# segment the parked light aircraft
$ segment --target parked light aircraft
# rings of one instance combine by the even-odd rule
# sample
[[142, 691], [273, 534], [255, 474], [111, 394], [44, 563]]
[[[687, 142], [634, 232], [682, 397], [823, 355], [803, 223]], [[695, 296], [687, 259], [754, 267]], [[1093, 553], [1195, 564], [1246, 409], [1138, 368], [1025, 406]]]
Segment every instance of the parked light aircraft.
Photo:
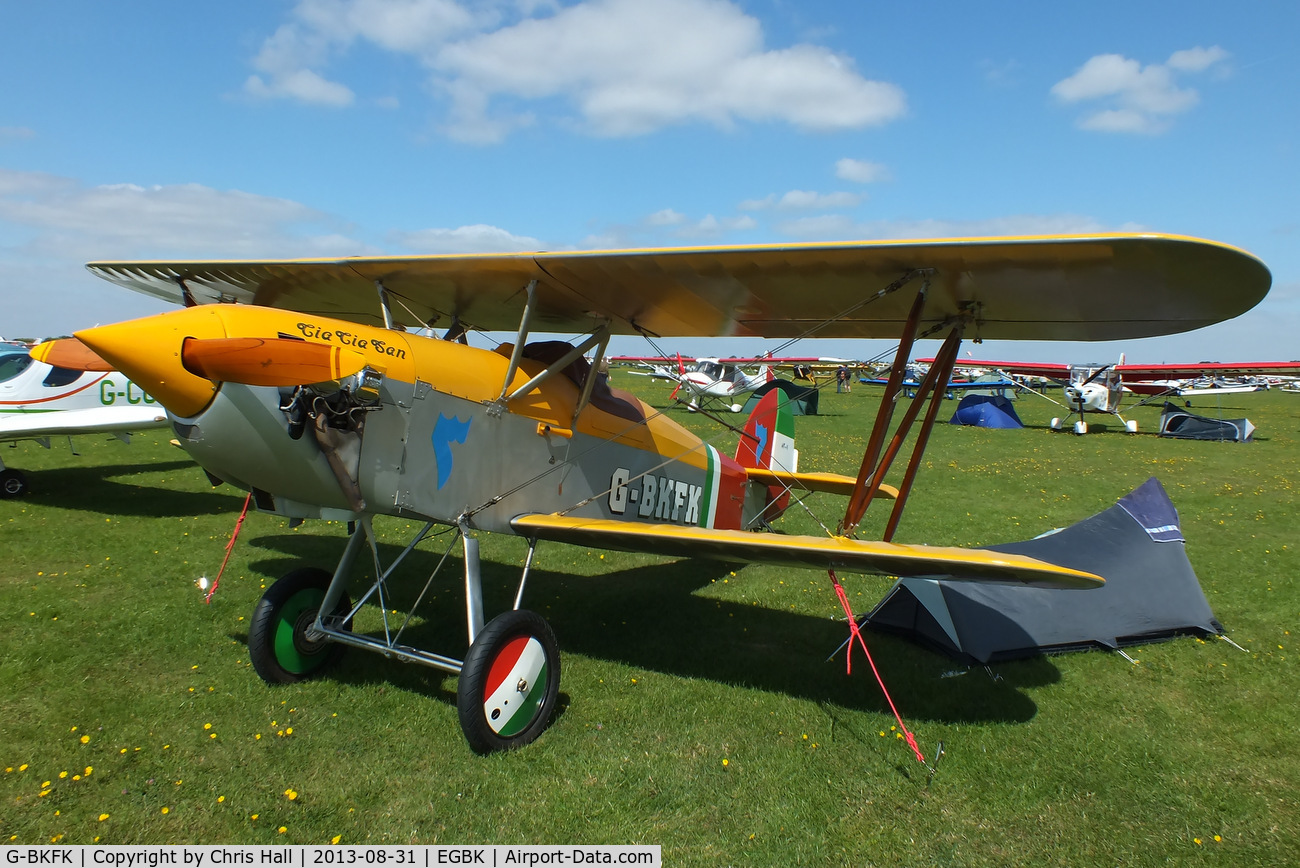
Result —
[[632, 372], [672, 381], [676, 384], [670, 397], [675, 399], [680, 389], [685, 388], [689, 398], [688, 409], [695, 410], [711, 401], [721, 401], [733, 414], [742, 411], [742, 404], [734, 402], [736, 398], [754, 391], [773, 378], [769, 368], [764, 364], [755, 375], [746, 374], [738, 365], [723, 362], [717, 358], [699, 358], [688, 363], [678, 358], [675, 366], [668, 364], [651, 364], [649, 372]]
[[[1043, 378], [1063, 384], [1066, 407], [1079, 418], [1072, 427], [1076, 434], [1086, 434], [1088, 429], [1083, 413], [1106, 413], [1117, 417], [1131, 434], [1137, 431], [1136, 421], [1122, 418], [1119, 411], [1124, 392], [1153, 396], [1175, 396], [1199, 394], [1216, 391], [1220, 394], [1256, 391], [1263, 387], [1258, 384], [1197, 387], [1196, 380], [1203, 378], [1234, 377], [1258, 375], [1293, 375], [1300, 371], [1300, 362], [1199, 363], [1185, 364], [1129, 365], [1122, 353], [1117, 364], [1057, 364], [964, 359], [961, 366], [996, 370], [1008, 375]], [[1062, 419], [1054, 417], [1050, 426], [1058, 431], [1062, 426]], [[930, 363], [933, 359], [918, 359], [918, 363]]]
[[[853, 624], [839, 571], [1086, 588], [1105, 578], [1020, 554], [893, 542], [927, 442], [962, 338], [1093, 340], [1134, 338], [1187, 330], [1239, 315], [1264, 297], [1272, 280], [1264, 264], [1237, 248], [1171, 235], [1088, 236], [264, 262], [100, 262], [90, 271], [121, 285], [190, 306], [183, 310], [78, 332], [77, 338], [144, 384], [167, 409], [180, 444], [212, 475], [251, 491], [258, 508], [289, 517], [347, 520], [356, 526], [335, 569], [297, 568], [270, 586], [249, 624], [250, 660], [270, 682], [291, 682], [320, 673], [346, 645], [459, 674], [456, 700], [462, 729], [473, 750], [486, 752], [530, 743], [547, 726], [558, 692], [560, 657], [547, 621], [521, 607], [535, 547], [541, 542], [826, 569]], [[582, 358], [593, 350], [597, 369], [613, 333], [676, 336], [896, 338], [898, 354], [856, 478], [799, 469], [790, 418], [774, 392], [752, 413], [734, 456], [728, 456], [629, 394], [611, 390]], [[437, 526], [455, 528], [463, 550], [468, 650], [462, 660], [404, 643], [405, 623], [389, 619], [395, 572], [407, 554]], [[513, 608], [485, 623], [476, 532], [518, 534], [530, 545]], [[846, 495], [844, 515], [824, 536], [766, 533], [793, 491]], [[384, 628], [370, 635], [355, 634], [348, 575], [363, 550], [374, 560], [374, 581], [361, 597], [381, 607]], [[895, 400], [916, 338], [944, 335], [937, 361], [908, 405]], [[381, 564], [374, 516], [399, 515], [425, 523], [393, 563]], [[466, 327], [517, 333], [513, 343], [492, 351], [455, 342]], [[894, 502], [880, 540], [860, 538], [860, 521], [882, 494]], [[912, 425], [923, 416], [915, 447], [895, 489], [883, 481]], [[535, 331], [586, 333], [577, 343], [528, 341]], [[453, 326], [443, 340], [408, 332], [440, 321]], [[1063, 313], [1060, 299], [1090, 299]]]
[[[14, 344], [0, 344], [0, 443], [32, 439], [48, 449], [53, 436], [108, 432], [127, 440], [130, 432], [166, 425], [166, 412], [146, 391], [119, 372], [115, 371], [84, 354], [62, 360], [69, 367], [59, 366], [60, 358], [50, 359], [55, 365], [33, 359], [27, 347]], [[28, 483], [24, 474], [0, 461], [0, 498], [16, 497], [28, 490]]]

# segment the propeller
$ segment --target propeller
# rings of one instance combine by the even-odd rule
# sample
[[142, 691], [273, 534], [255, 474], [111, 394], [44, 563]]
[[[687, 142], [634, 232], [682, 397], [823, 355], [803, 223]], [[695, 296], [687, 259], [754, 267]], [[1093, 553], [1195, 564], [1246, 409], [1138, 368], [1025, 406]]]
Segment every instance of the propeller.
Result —
[[682, 361], [680, 353], [677, 353], [677, 363], [679, 378], [675, 387], [669, 397], [669, 400], [674, 400], [683, 383], [680, 378], [685, 372], [685, 367]]
[[36, 360], [62, 369], [89, 372], [109, 372], [114, 370], [113, 366], [75, 337], [66, 337], [42, 342], [30, 350], [31, 357]]
[[215, 381], [235, 382], [255, 386], [292, 386], [340, 380], [357, 373], [366, 366], [366, 358], [355, 351], [337, 346], [285, 338], [229, 338], [209, 339], [187, 338], [182, 345], [181, 362], [190, 373]]

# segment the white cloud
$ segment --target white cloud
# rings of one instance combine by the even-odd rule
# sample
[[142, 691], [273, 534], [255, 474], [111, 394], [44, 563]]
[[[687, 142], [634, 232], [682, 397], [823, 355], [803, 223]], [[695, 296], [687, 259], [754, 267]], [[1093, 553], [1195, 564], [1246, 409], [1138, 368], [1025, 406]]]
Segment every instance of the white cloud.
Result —
[[855, 129], [889, 122], [905, 113], [903, 90], [892, 84], [866, 79], [855, 70], [851, 58], [808, 43], [773, 50], [765, 48], [761, 23], [727, 0], [589, 0], [561, 8], [550, 3], [520, 4], [514, 10], [520, 19], [502, 25], [504, 6], [459, 4], [443, 0], [300, 0], [287, 22], [262, 44], [244, 89], [248, 94], [340, 106], [355, 99], [350, 88], [325, 76], [327, 66], [358, 42], [417, 60], [431, 72], [433, 90], [449, 104], [443, 131], [452, 138], [479, 143], [501, 140], [542, 113], [601, 137], [635, 136], [676, 124], [705, 123], [726, 129], [740, 122], [786, 123], [809, 131]]
[[264, 98], [286, 97], [309, 103], [337, 107], [345, 107], [352, 104], [355, 98], [354, 93], [346, 86], [326, 80], [311, 70], [301, 69], [287, 74], [273, 77], [269, 83], [257, 75], [250, 76], [245, 82], [244, 91], [252, 96]]
[[449, 0], [302, 0], [293, 8], [292, 19], [267, 38], [251, 63], [258, 73], [249, 77], [243, 86], [246, 93], [257, 98], [286, 98], [308, 103], [338, 107], [350, 105], [356, 98], [351, 88], [326, 78], [318, 71], [361, 40], [389, 52], [418, 55], [476, 24], [476, 17], [467, 8]]
[[691, 240], [709, 238], [716, 238], [731, 232], [745, 231], [755, 228], [758, 223], [748, 216], [718, 218], [710, 214], [696, 221], [685, 221], [676, 225], [672, 233], [673, 237]]
[[99, 259], [167, 259], [310, 257], [379, 253], [349, 236], [332, 217], [294, 201], [190, 184], [145, 187], [129, 184], [89, 186], [69, 177], [0, 169], [0, 281], [12, 301], [6, 308], [7, 329], [26, 334], [60, 333], [98, 322], [111, 322], [147, 312], [132, 294], [88, 276], [83, 269], [84, 262]]
[[536, 251], [543, 249], [542, 243], [536, 238], [515, 235], [497, 227], [481, 224], [474, 224], [451, 229], [434, 228], [409, 232], [393, 233], [392, 238], [396, 243], [417, 253], [485, 253]]
[[1146, 227], [1132, 223], [1116, 226], [1108, 225], [1089, 217], [1069, 214], [1051, 215], [1028, 214], [969, 221], [956, 221], [939, 219], [855, 221], [846, 215], [823, 215], [786, 221], [777, 226], [778, 230], [788, 236], [802, 240], [828, 241], [857, 239], [896, 240], [1083, 234], [1120, 231], [1127, 232], [1145, 231]]
[[1202, 71], [1217, 63], [1225, 61], [1230, 57], [1229, 53], [1217, 45], [1207, 49], [1200, 47], [1173, 52], [1167, 63], [1169, 67], [1179, 71], [1194, 72]]
[[672, 209], [663, 209], [650, 215], [646, 219], [647, 225], [660, 227], [665, 226], [674, 226], [684, 224], [687, 219], [685, 215]]
[[889, 170], [883, 164], [849, 158], [842, 158], [836, 162], [836, 175], [839, 179], [860, 183], [871, 183], [888, 180], [890, 176]]
[[846, 192], [819, 193], [811, 191], [791, 190], [780, 196], [771, 194], [761, 199], [744, 200], [738, 205], [739, 210], [746, 211], [763, 210], [769, 208], [784, 210], [837, 209], [856, 207], [863, 199], [862, 195]]
[[1217, 45], [1207, 49], [1198, 47], [1175, 52], [1165, 64], [1141, 65], [1138, 61], [1115, 54], [1098, 55], [1089, 59], [1072, 75], [1054, 85], [1050, 92], [1059, 100], [1068, 104], [1101, 101], [1103, 106], [1083, 117], [1077, 122], [1081, 128], [1101, 131], [1157, 134], [1169, 128], [1173, 116], [1188, 111], [1199, 102], [1199, 93], [1191, 87], [1180, 87], [1176, 81], [1178, 73], [1196, 73], [1227, 62], [1228, 53]]

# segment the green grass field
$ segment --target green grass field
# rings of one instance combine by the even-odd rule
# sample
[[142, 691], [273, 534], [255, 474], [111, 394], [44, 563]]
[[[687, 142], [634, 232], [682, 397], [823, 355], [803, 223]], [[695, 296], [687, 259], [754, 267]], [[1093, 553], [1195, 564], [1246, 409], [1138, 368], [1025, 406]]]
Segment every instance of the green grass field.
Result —
[[[1095, 514], [1154, 474], [1179, 507], [1190, 557], [1215, 614], [1245, 653], [1222, 641], [1186, 638], [1133, 650], [1138, 665], [1101, 651], [969, 669], [897, 638], [866, 635], [901, 712], [928, 754], [941, 739], [948, 752], [932, 782], [907, 748], [860, 653], [849, 677], [842, 658], [825, 661], [848, 633], [826, 574], [541, 546], [524, 604], [552, 621], [563, 655], [560, 711], [549, 731], [523, 751], [481, 758], [466, 748], [457, 723], [454, 676], [353, 650], [323, 680], [270, 688], [252, 672], [245, 644], [249, 617], [264, 587], [297, 565], [334, 566], [345, 528], [250, 514], [211, 606], [194, 583], [216, 574], [244, 497], [228, 487], [211, 489], [202, 473], [158, 431], [125, 444], [108, 438], [78, 438], [79, 457], [27, 443], [3, 452], [5, 463], [28, 472], [32, 494], [0, 503], [0, 835], [9, 843], [659, 843], [667, 865], [1287, 865], [1300, 856], [1300, 744], [1296, 723], [1297, 555], [1295, 489], [1300, 477], [1300, 396], [1276, 392], [1196, 402], [1204, 415], [1248, 416], [1260, 427], [1253, 445], [1170, 441], [1120, 433], [1118, 423], [1095, 419], [1086, 438], [1047, 431], [1055, 406], [1027, 395], [1016, 406], [1029, 427], [1015, 432], [937, 426], [898, 541], [974, 545], [1023, 539]], [[822, 394], [822, 415], [797, 420], [802, 468], [855, 473], [880, 392], [860, 385], [852, 394]], [[455, 568], [435, 583], [436, 607], [414, 625], [413, 644], [461, 656], [464, 638], [461, 580]], [[519, 539], [483, 539], [488, 614], [509, 606], [526, 549]], [[854, 609], [868, 610], [891, 585], [886, 578], [848, 576]], [[413, 597], [450, 537], [425, 544], [407, 573]], [[675, 409], [675, 416], [730, 449], [735, 436]], [[390, 558], [410, 534], [404, 521], [382, 520]], [[810, 503], [832, 527], [844, 506], [828, 496]], [[784, 528], [815, 533], [812, 518], [792, 510]], [[1154, 431], [1158, 409], [1133, 411], [1143, 431]], [[647, 399], [662, 403], [668, 389], [641, 381]]]

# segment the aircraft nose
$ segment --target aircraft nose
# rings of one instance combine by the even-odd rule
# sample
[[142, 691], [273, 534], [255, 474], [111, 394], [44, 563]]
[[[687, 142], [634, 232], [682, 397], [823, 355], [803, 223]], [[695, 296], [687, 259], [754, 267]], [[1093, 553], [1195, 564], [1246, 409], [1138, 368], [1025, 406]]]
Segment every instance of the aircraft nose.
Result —
[[181, 355], [185, 338], [226, 338], [224, 326], [218, 316], [201, 306], [76, 332], [76, 337], [151, 394], [174, 416], [182, 418], [194, 416], [210, 404], [218, 385], [207, 378], [194, 375], [183, 367]]

